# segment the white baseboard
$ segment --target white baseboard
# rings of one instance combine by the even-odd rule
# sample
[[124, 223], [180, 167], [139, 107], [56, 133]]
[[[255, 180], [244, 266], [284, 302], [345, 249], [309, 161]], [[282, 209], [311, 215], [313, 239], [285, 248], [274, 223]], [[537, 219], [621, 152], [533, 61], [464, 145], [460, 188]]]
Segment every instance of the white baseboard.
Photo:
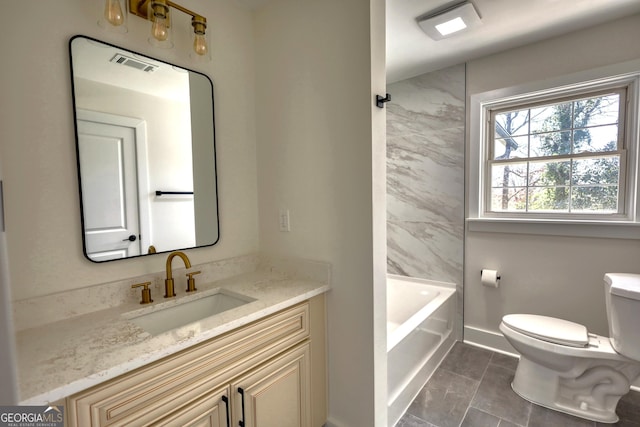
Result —
[[486, 330], [469, 326], [465, 326], [464, 329], [463, 341], [466, 343], [516, 357], [518, 357], [518, 353], [513, 348], [507, 341], [501, 333]]

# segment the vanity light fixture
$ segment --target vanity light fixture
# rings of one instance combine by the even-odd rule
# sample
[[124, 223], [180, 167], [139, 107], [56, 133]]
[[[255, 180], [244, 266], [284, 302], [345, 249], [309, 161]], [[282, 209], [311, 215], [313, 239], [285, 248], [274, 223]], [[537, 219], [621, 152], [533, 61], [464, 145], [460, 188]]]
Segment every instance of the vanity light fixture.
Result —
[[[170, 35], [171, 21], [170, 12], [172, 8], [191, 16], [192, 20], [191, 24], [193, 28], [192, 36], [194, 53], [200, 56], [206, 56], [208, 52], [208, 45], [206, 37], [206, 18], [178, 4], [168, 0], [129, 0], [129, 7], [130, 13], [148, 20], [152, 21], [151, 40], [152, 44], [172, 46]], [[157, 43], [153, 42], [154, 39]]]
[[168, 48], [174, 47], [171, 35], [171, 10], [175, 9], [191, 16], [192, 36], [193, 51], [196, 57], [207, 57], [209, 52], [206, 30], [207, 22], [205, 17], [169, 0], [104, 0], [104, 16], [101, 20], [106, 27], [118, 28], [124, 25], [126, 19], [122, 2], [128, 1], [129, 13], [151, 21], [151, 35], [148, 42], [157, 47]]
[[462, 31], [476, 26], [481, 24], [480, 18], [474, 6], [469, 2], [463, 2], [439, 11], [427, 13], [417, 18], [417, 22], [421, 29], [430, 37], [435, 40], [438, 40], [452, 36]]

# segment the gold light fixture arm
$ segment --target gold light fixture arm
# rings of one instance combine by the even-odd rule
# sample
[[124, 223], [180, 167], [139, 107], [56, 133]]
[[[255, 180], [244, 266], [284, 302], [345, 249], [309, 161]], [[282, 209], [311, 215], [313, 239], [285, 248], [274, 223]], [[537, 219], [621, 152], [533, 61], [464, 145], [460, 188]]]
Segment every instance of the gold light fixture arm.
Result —
[[[129, 0], [129, 7], [130, 13], [148, 20], [152, 20], [148, 13], [149, 9], [149, 4], [154, 0]], [[173, 2], [166, 0], [168, 1], [163, 2], [168, 6], [178, 10], [186, 14], [191, 16], [193, 20], [206, 24], [206, 18], [180, 5]]]
[[176, 9], [192, 17], [191, 24], [192, 24], [194, 37], [193, 42], [193, 49], [196, 54], [202, 56], [206, 55], [208, 51], [207, 41], [205, 36], [207, 24], [205, 17], [194, 12], [178, 4], [168, 0], [129, 0], [129, 12], [152, 22], [152, 36], [157, 40], [161, 42], [166, 42], [169, 37], [169, 33], [166, 29], [170, 27], [170, 8]]

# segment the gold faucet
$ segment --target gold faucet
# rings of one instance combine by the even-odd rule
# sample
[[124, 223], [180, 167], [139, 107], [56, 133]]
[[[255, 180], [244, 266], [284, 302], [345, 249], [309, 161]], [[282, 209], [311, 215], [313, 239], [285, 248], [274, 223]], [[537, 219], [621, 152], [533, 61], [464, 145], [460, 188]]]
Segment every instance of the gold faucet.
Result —
[[180, 251], [175, 251], [170, 253], [167, 259], [166, 264], [166, 272], [165, 289], [165, 293], [164, 298], [170, 298], [176, 296], [174, 289], [174, 281], [172, 277], [172, 266], [171, 268], [172, 261], [175, 256], [179, 256], [183, 261], [185, 265], [185, 268], [191, 268], [191, 265], [189, 259], [186, 254]]

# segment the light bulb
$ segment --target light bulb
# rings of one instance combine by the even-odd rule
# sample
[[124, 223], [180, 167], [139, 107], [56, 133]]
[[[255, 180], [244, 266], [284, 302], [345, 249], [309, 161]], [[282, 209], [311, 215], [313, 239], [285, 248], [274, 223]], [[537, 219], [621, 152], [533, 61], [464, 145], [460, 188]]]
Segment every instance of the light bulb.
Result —
[[169, 8], [166, 4], [166, 0], [153, 0], [149, 2], [149, 14], [152, 21], [152, 37], [161, 42], [164, 42], [168, 40], [170, 36], [169, 29]]
[[194, 39], [193, 48], [195, 52], [199, 55], [204, 55], [207, 53], [208, 49], [206, 38], [204, 34], [197, 34], [196, 32]]
[[167, 41], [169, 34], [165, 19], [156, 17], [153, 22], [152, 27], [152, 34], [155, 39], [159, 41]]
[[117, 26], [121, 26], [124, 22], [124, 15], [119, 0], [106, 0], [104, 14], [105, 19], [112, 25]]

